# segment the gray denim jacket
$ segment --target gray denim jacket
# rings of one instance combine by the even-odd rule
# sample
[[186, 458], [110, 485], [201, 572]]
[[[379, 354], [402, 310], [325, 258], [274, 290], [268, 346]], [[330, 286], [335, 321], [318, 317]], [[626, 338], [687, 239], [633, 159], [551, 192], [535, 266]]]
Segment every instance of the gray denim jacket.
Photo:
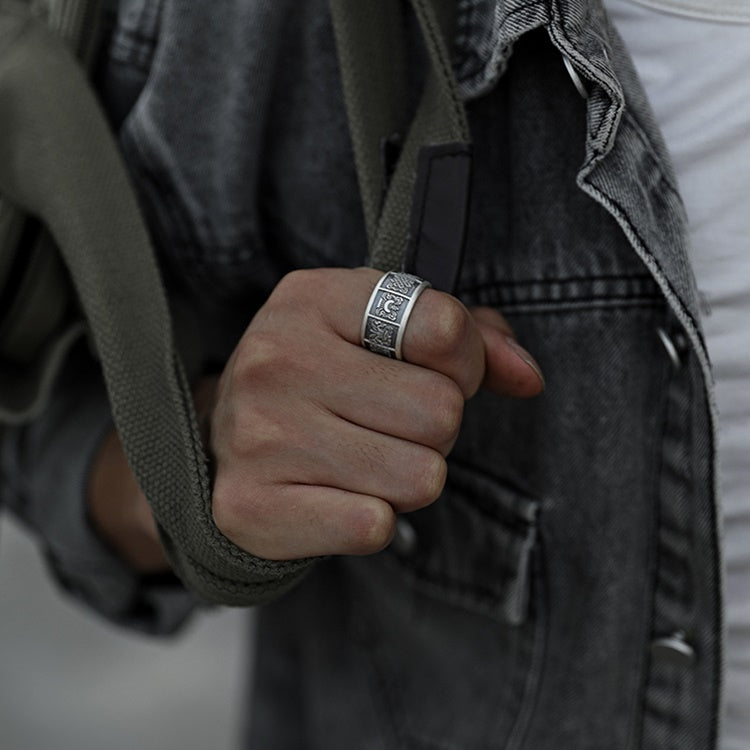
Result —
[[[687, 255], [684, 213], [664, 147], [620, 41], [594, 2], [506, 0], [496, 6], [490, 43], [497, 82], [469, 104], [477, 161], [468, 248], [458, 293], [467, 304], [498, 305], [548, 377], [545, 395], [531, 402], [514, 402], [483, 393], [468, 404], [443, 497], [428, 509], [403, 518], [401, 532], [389, 550], [373, 558], [332, 560], [320, 566], [294, 593], [261, 611], [252, 747], [565, 750], [707, 749], [715, 746], [720, 693], [721, 595], [710, 378]], [[483, 3], [462, 3], [463, 34], [472, 34], [471, 21], [485, 22]], [[581, 96], [562, 62], [564, 55], [587, 98]]]
[[[278, 750], [490, 750], [708, 750], [716, 748], [720, 711], [722, 625], [714, 415], [708, 361], [701, 333], [696, 290], [688, 261], [685, 215], [665, 149], [627, 55], [597, 0], [460, 0], [455, 66], [468, 107], [477, 156], [467, 250], [458, 293], [467, 304], [497, 305], [544, 370], [548, 386], [542, 397], [521, 403], [482, 392], [468, 404], [443, 497], [428, 509], [403, 517], [391, 548], [373, 557], [322, 560], [292, 592], [260, 610], [255, 689], [248, 746]], [[358, 265], [365, 257], [365, 242], [330, 30], [324, 0], [217, 0], [211, 3], [122, 1], [104, 76], [104, 94], [155, 236], [171, 293], [196, 311], [206, 367], [221, 364], [255, 310], [283, 273], [297, 266]]]

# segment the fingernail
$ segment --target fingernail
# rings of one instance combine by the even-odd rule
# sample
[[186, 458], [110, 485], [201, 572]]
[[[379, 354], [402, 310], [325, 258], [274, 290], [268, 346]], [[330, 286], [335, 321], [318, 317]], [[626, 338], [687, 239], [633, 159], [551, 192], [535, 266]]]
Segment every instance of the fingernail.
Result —
[[512, 337], [506, 335], [506, 341], [510, 347], [522, 361], [528, 365], [535, 373], [545, 388], [546, 388], [546, 382], [540, 367], [533, 357]]

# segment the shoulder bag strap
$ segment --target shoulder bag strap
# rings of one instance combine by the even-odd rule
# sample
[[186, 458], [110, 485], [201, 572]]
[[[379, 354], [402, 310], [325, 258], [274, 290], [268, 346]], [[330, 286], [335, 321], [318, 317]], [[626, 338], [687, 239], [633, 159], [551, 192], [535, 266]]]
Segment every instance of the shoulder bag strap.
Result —
[[27, 15], [9, 31], [7, 10], [20, 4], [0, 0], [0, 169], [0, 190], [22, 209], [41, 220], [50, 231], [64, 259], [89, 324], [94, 345], [101, 360], [116, 425], [135, 475], [153, 508], [175, 573], [206, 599], [228, 604], [246, 604], [260, 601], [291, 585], [309, 565], [309, 561], [264, 562], [235, 546], [216, 529], [211, 516], [209, 475], [188, 385], [174, 343], [165, 294], [148, 235], [115, 141], [83, 72], [67, 48], [42, 25]]
[[[456, 0], [408, 0], [418, 23], [429, 64], [421, 98], [410, 126], [404, 122], [407, 105], [406, 85], [408, 81], [405, 22], [406, 4], [400, 0], [330, 0], [346, 107], [359, 180], [372, 265], [383, 270], [406, 270], [429, 279], [437, 289], [453, 290], [459, 268], [467, 218], [471, 168], [470, 136], [464, 107], [457, 90], [446, 40], [452, 38], [456, 8]], [[396, 132], [402, 135], [401, 151], [392, 173], [384, 163], [385, 145]], [[390, 178], [384, 187], [384, 174]]]

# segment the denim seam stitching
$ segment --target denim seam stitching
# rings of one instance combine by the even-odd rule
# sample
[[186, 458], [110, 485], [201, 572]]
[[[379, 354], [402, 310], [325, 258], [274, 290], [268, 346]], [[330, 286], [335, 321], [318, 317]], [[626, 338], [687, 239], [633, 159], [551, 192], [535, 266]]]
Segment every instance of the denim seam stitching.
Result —
[[578, 283], [615, 282], [631, 283], [636, 282], [650, 282], [654, 284], [653, 277], [647, 274], [627, 275], [607, 274], [609, 275], [591, 275], [567, 277], [551, 279], [538, 279], [507, 281], [500, 279], [496, 281], [488, 282], [464, 288], [468, 290], [480, 290], [488, 288], [503, 287], [511, 288], [516, 287], [538, 285], [572, 285]]
[[[653, 565], [651, 569], [655, 571], [651, 584], [649, 626], [648, 639], [654, 639], [655, 633], [658, 582], [659, 546], [659, 530], [661, 526], [662, 508], [663, 499], [659, 490], [664, 469], [664, 447], [667, 431], [669, 407], [668, 389], [675, 377], [674, 368], [670, 368], [672, 371], [666, 379], [663, 389], [665, 396], [659, 438], [660, 447], [658, 465], [654, 467], [653, 485], [656, 487], [657, 501], [654, 508], [654, 524], [651, 536], [651, 557], [650, 561]], [[649, 648], [644, 650], [643, 665], [643, 673], [639, 690], [639, 715], [635, 721], [633, 736], [642, 744], [644, 737], [648, 690], [653, 659]], [[667, 362], [664, 367], [671, 367]]]
[[[624, 95], [611, 85], [609, 71], [601, 65], [598, 61], [590, 59], [580, 51], [574, 42], [567, 34], [562, 21], [564, 14], [560, 7], [560, 0], [554, 0], [549, 4], [553, 11], [552, 21], [547, 25], [549, 35], [559, 49], [564, 49], [566, 45], [560, 42], [567, 42], [567, 46], [574, 52], [578, 63], [585, 62], [587, 67], [586, 71], [593, 81], [598, 84], [610, 99], [610, 104], [602, 117], [596, 132], [591, 133], [589, 140], [595, 152], [600, 153], [605, 150], [604, 145], [597, 145], [609, 143], [618, 121], [617, 113], [624, 109]], [[587, 114], [591, 109], [587, 106]], [[616, 76], [612, 76], [618, 83]], [[614, 108], [615, 114], [611, 115]]]
[[658, 272], [673, 298], [680, 301], [680, 306], [683, 313], [697, 334], [705, 350], [705, 342], [699, 325], [691, 311], [682, 302], [682, 297], [677, 292], [669, 276], [665, 271], [662, 265], [657, 257], [647, 249], [650, 246], [645, 241], [643, 237], [631, 221], [628, 213], [619, 202], [610, 193], [605, 193], [593, 185], [589, 186], [594, 190], [616, 209], [619, 215], [628, 227], [639, 244], [648, 254], [652, 263]]

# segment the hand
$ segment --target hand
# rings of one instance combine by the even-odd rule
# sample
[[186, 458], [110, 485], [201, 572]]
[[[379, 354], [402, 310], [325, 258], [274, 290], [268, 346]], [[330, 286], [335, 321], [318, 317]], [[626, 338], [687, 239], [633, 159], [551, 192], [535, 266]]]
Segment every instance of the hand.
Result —
[[216, 464], [212, 514], [219, 529], [237, 545], [257, 556], [276, 560], [335, 554], [370, 554], [390, 543], [397, 513], [420, 509], [438, 498], [446, 478], [446, 461], [460, 428], [464, 403], [483, 383], [497, 393], [518, 397], [534, 396], [545, 387], [537, 364], [510, 338], [511, 330], [500, 314], [486, 307], [469, 311], [454, 297], [429, 289], [419, 297], [406, 329], [402, 363], [376, 355], [360, 347], [360, 326], [367, 300], [381, 274], [373, 269], [296, 271], [283, 279], [248, 328], [222, 374], [211, 424], [211, 448]]

